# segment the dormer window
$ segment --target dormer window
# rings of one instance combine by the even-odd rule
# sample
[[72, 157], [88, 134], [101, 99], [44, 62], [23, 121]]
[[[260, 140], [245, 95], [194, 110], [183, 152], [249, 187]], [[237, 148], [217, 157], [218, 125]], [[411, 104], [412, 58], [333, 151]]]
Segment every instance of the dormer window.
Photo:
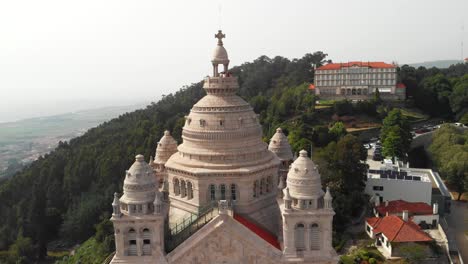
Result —
[[200, 121], [200, 127], [204, 127], [206, 123], [206, 121], [202, 119], [200, 119], [199, 123]]
[[224, 120], [219, 120], [219, 124], [220, 126], [224, 126]]

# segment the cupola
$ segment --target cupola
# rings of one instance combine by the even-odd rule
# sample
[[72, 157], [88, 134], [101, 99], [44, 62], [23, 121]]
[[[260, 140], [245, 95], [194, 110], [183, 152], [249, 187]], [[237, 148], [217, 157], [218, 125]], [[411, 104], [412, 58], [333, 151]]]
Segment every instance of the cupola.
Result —
[[308, 200], [317, 199], [323, 196], [324, 193], [321, 187], [321, 182], [320, 175], [315, 164], [307, 155], [307, 151], [301, 150], [297, 159], [292, 163], [291, 167], [287, 176], [287, 187], [289, 188], [290, 194], [294, 199], [301, 200]]
[[145, 162], [143, 155], [137, 155], [134, 163], [126, 172], [123, 189], [124, 193], [120, 200], [122, 211], [131, 214], [136, 214], [141, 213], [145, 214], [152, 210], [152, 203], [153, 203], [156, 190], [156, 182], [153, 170], [149, 164]]
[[175, 139], [173, 138], [168, 130], [166, 130], [163, 136], [157, 144], [155, 155], [154, 163], [160, 165], [164, 165], [167, 161], [173, 154], [177, 152], [177, 143]]
[[293, 159], [293, 155], [290, 144], [289, 143], [287, 138], [284, 134], [281, 128], [277, 128], [275, 133], [271, 139], [268, 148], [271, 151], [276, 154], [281, 161], [288, 161]]

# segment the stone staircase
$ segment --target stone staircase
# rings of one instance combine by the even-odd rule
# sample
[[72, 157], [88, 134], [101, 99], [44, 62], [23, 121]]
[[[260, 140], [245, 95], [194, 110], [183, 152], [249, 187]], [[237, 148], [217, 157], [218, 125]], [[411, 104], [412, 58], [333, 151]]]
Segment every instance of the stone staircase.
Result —
[[169, 253], [193, 234], [218, 215], [218, 208], [216, 204], [211, 204], [199, 209], [198, 214], [193, 214], [183, 219], [179, 222], [167, 228], [166, 232], [165, 245], [166, 252]]

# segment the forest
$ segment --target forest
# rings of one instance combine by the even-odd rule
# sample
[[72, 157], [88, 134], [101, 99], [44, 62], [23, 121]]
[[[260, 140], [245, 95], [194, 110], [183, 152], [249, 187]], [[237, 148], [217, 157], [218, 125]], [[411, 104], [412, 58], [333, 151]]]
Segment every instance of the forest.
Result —
[[[185, 116], [193, 105], [205, 94], [202, 88], [202, 81], [185, 87], [140, 110], [125, 114], [91, 129], [81, 136], [66, 142], [60, 142], [56, 149], [40, 158], [11, 178], [0, 183], [0, 259], [7, 263], [27, 263], [45, 258], [49, 249], [58, 245], [65, 248], [82, 242], [93, 236], [104, 253], [113, 251], [112, 227], [108, 219], [114, 192], [121, 192], [125, 171], [132, 164], [135, 154], [142, 154], [147, 158], [154, 154], [156, 144], [166, 130], [170, 130], [179, 143]], [[322, 65], [330, 61], [324, 52], [308, 53], [301, 58], [292, 60], [279, 56], [272, 58], [264, 56], [231, 69], [232, 73], [239, 78], [239, 95], [250, 102], [255, 112], [259, 114], [266, 143], [277, 127], [281, 126], [287, 134], [294, 151], [313, 148], [313, 159], [318, 163], [324, 185], [331, 186], [336, 214], [334, 221], [335, 232], [340, 233], [350, 220], [360, 213], [362, 205], [366, 203], [366, 197], [362, 194], [367, 167], [362, 162], [366, 157], [366, 153], [358, 137], [347, 133], [342, 123], [331, 120], [332, 114], [356, 113], [361, 112], [382, 120], [390, 109], [377, 113], [383, 103], [378, 100], [360, 104], [338, 103], [328, 110], [318, 111], [316, 107], [316, 98], [307, 88], [313, 82], [314, 74], [312, 65]], [[413, 104], [431, 116], [452, 120], [467, 120], [468, 88], [468, 65], [459, 64], [448, 69], [429, 69], [404, 66], [399, 69], [401, 81], [408, 86], [409, 104]]]

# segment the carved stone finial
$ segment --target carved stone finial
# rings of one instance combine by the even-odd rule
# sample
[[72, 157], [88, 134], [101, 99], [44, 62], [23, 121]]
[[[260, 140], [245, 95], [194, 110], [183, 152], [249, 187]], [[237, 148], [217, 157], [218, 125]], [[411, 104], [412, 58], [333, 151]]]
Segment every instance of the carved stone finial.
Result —
[[218, 40], [218, 44], [219, 46], [223, 46], [223, 44], [222, 39], [226, 37], [226, 35], [222, 33], [222, 30], [218, 30], [218, 32], [219, 33], [215, 34], [215, 38], [219, 39]]

